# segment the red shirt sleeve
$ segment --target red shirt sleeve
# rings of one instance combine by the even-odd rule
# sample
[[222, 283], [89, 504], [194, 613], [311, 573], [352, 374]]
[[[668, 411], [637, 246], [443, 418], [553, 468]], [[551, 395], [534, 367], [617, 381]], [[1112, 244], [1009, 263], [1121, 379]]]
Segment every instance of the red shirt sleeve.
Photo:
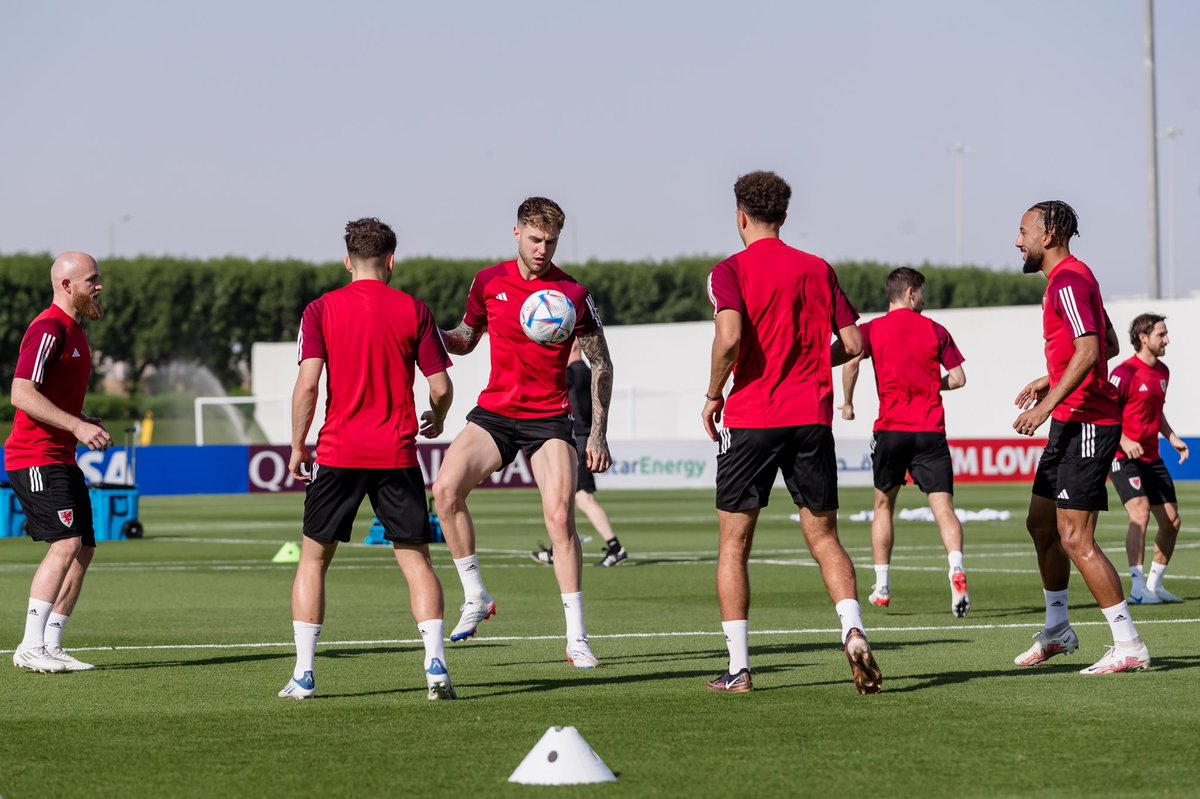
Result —
[[449, 368], [452, 364], [431, 311], [425, 303], [414, 299], [415, 311], [417, 319], [417, 333], [416, 362], [422, 373], [427, 377], [444, 371]]
[[863, 358], [870, 358], [872, 354], [870, 340], [871, 322], [866, 322], [858, 326], [862, 341], [862, 354]]
[[934, 323], [938, 344], [939, 358], [943, 367], [949, 370], [961, 365], [965, 360], [948, 331], [941, 324]]
[[1105, 337], [1106, 318], [1097, 319], [1093, 311], [1094, 289], [1088, 281], [1072, 275], [1067, 277], [1047, 296], [1053, 312], [1061, 319], [1074, 338], [1089, 334], [1094, 334]]
[[34, 321], [27, 330], [21, 343], [14, 377], [33, 381], [39, 385], [45, 382], [47, 376], [46, 371], [56, 363], [64, 348], [66, 339], [66, 330], [62, 323], [48, 318]]
[[472, 329], [478, 330], [487, 328], [487, 313], [485, 301], [485, 288], [490, 276], [485, 276], [485, 272], [490, 270], [484, 270], [476, 275], [469, 290], [466, 309], [463, 320], [463, 324]]
[[1109, 378], [1109, 382], [1113, 384], [1117, 390], [1119, 405], [1123, 407], [1127, 402], [1129, 398], [1129, 377], [1130, 371], [1124, 363], [1114, 369]]
[[842, 291], [835, 272], [832, 267], [827, 264], [832, 283], [831, 287], [833, 299], [833, 314], [832, 318], [835, 330], [839, 330], [855, 323], [861, 317]]
[[323, 316], [323, 302], [319, 299], [309, 304], [302, 316], [298, 341], [298, 351], [297, 362], [312, 358], [327, 360], [327, 353], [324, 339], [322, 322]]
[[575, 335], [589, 335], [602, 328], [602, 323], [591, 294], [580, 286], [581, 292], [579, 301], [574, 303], [576, 307], [576, 320], [574, 328]]
[[744, 316], [746, 312], [745, 304], [740, 291], [735, 266], [735, 259], [731, 258], [717, 265], [710, 273], [708, 281], [708, 292], [710, 301], [714, 309], [714, 315], [720, 311], [728, 309], [736, 311]]

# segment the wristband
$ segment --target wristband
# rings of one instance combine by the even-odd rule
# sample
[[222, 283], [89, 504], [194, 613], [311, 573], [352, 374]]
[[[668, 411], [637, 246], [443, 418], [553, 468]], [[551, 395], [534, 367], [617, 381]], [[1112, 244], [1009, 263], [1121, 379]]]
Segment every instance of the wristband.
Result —
[[706, 392], [706, 399], [710, 401], [718, 401], [723, 400], [723, 395], [719, 394], [715, 396], [709, 395]]

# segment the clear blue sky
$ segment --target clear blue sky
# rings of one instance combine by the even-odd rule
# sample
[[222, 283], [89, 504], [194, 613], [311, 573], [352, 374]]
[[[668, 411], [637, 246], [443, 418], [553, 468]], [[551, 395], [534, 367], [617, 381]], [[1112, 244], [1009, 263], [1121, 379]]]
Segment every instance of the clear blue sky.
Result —
[[[949, 263], [954, 260], [954, 160], [947, 147], [959, 141], [975, 148], [965, 157], [965, 261], [1003, 269], [1020, 265], [1013, 243], [1021, 211], [1040, 199], [1065, 198], [1079, 210], [1083, 237], [1073, 245], [1112, 296], [1145, 292], [1146, 214], [1142, 9], [1140, 0], [767, 2], [462, 2], [61, 2], [8, 4], [0, 15], [0, 252], [84, 249], [106, 256], [112, 229], [118, 253], [340, 259], [343, 222], [375, 214], [398, 229], [401, 255], [508, 256], [514, 207], [530, 193], [555, 197], [569, 213], [558, 262], [735, 252], [731, 185], [738, 173], [773, 168], [793, 183], [794, 196], [785, 239], [830, 259]], [[1200, 2], [1157, 0], [1158, 126], [1182, 128], [1175, 160], [1179, 288], [1200, 289], [1200, 50]]]

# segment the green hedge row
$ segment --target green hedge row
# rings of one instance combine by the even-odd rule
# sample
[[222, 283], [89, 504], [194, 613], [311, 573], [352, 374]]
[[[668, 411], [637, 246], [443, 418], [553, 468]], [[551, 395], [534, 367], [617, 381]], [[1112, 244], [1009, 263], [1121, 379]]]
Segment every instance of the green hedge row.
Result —
[[[206, 366], [227, 388], [241, 384], [252, 343], [294, 339], [304, 305], [347, 281], [342, 263], [317, 265], [296, 261], [255, 261], [233, 257], [203, 261], [149, 256], [132, 259], [116, 259], [103, 262], [105, 319], [88, 325], [92, 349], [103, 357], [103, 364], [121, 362], [129, 364], [128, 385], [135, 388], [146, 370], [176, 361]], [[592, 262], [564, 267], [592, 292], [606, 324], [662, 323], [711, 319], [706, 290], [707, 273], [720, 258], [696, 256], [661, 262]], [[0, 385], [9, 386], [21, 338], [32, 316], [50, 304], [49, 254], [0, 255]], [[974, 268], [944, 268], [925, 265], [927, 303], [932, 308], [1039, 303], [1044, 283], [1019, 274]], [[414, 258], [398, 262], [393, 285], [425, 300], [444, 329], [459, 323], [473, 275], [493, 261]], [[877, 311], [886, 308], [882, 285], [891, 266], [875, 263], [835, 263], [843, 289], [861, 312]]]

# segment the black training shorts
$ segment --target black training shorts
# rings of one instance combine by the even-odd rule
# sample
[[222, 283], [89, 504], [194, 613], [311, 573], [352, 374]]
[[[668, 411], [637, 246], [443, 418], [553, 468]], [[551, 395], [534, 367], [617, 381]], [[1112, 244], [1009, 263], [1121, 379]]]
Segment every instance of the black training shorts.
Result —
[[529, 460], [546, 441], [558, 439], [566, 442], [574, 448], [575, 444], [571, 419], [567, 414], [551, 417], [527, 419], [513, 419], [475, 407], [466, 416], [467, 421], [474, 423], [489, 433], [496, 444], [502, 459], [501, 468], [510, 464], [515, 460], [518, 451], [523, 451]]
[[1113, 460], [1110, 475], [1111, 480], [1122, 503], [1125, 504], [1134, 499], [1145, 497], [1152, 506], [1169, 504], [1176, 505], [1177, 500], [1174, 482], [1162, 460], [1147, 462], [1126, 458]]
[[1106, 479], [1121, 436], [1121, 425], [1103, 426], [1090, 423], [1074, 422], [1064, 423], [1054, 418], [1051, 422], [1047, 445], [1036, 468], [1032, 494], [1056, 501], [1057, 508], [1090, 511], [1108, 511], [1108, 496]]
[[575, 441], [578, 463], [577, 485], [576, 490], [592, 494], [596, 492], [595, 476], [587, 467], [586, 445], [589, 437], [585, 435], [576, 435]]
[[409, 545], [427, 544], [432, 541], [423, 479], [420, 467], [387, 469], [343, 468], [314, 464], [312, 478], [306, 487], [303, 528], [304, 535], [322, 544], [329, 544], [335, 541], [350, 542], [353, 523], [364, 497], [368, 497], [375, 515], [383, 525], [387, 541]]
[[885, 493], [904, 484], [906, 472], [911, 474], [915, 483], [926, 494], [943, 492], [953, 494], [953, 472], [951, 456], [944, 433], [897, 431], [878, 431], [873, 434], [871, 446], [875, 489]]
[[772, 485], [781, 469], [785, 483], [795, 503], [814, 512], [837, 510], [837, 470], [833, 435], [830, 427], [821, 424], [789, 427], [754, 429], [722, 429], [720, 439], [720, 449], [717, 457], [716, 506], [721, 511], [744, 512], [768, 506]]
[[92, 509], [89, 492], [81, 470], [77, 465], [54, 464], [27, 468], [7, 472], [11, 486], [27, 518], [27, 533], [36, 542], [49, 542], [76, 537], [82, 538], [82, 546], [96, 547]]

